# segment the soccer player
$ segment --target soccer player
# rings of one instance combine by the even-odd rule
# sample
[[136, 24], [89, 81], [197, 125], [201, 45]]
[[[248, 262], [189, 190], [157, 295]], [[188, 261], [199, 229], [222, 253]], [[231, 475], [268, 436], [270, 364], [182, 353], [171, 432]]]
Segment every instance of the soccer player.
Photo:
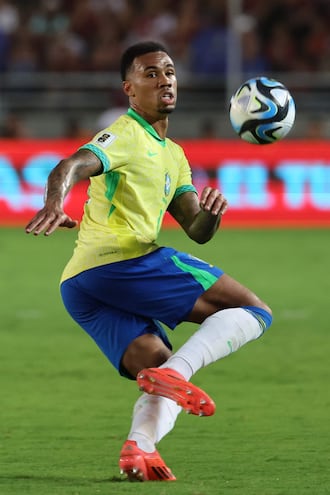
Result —
[[[130, 431], [120, 453], [119, 468], [131, 480], [158, 480], [171, 481], [176, 479], [156, 449], [156, 445], [174, 426], [177, 417], [182, 409], [197, 415], [213, 415], [215, 403], [205, 392], [190, 382], [191, 377], [200, 369], [226, 356], [248, 342], [261, 336], [272, 322], [271, 310], [260, 298], [220, 269], [190, 255], [171, 248], [157, 246], [157, 238], [165, 212], [169, 211], [190, 238], [198, 243], [206, 243], [214, 235], [227, 208], [227, 201], [217, 189], [206, 186], [199, 198], [192, 183], [190, 167], [181, 147], [166, 137], [169, 115], [176, 108], [177, 82], [174, 64], [166, 48], [156, 42], [142, 42], [129, 47], [122, 56], [121, 71], [123, 90], [129, 101], [128, 111], [71, 156], [61, 161], [50, 173], [47, 183], [44, 206], [26, 226], [26, 233], [51, 235], [58, 227], [75, 227], [78, 223], [65, 213], [63, 206], [65, 196], [78, 181], [90, 178], [89, 198], [86, 203], [75, 249], [61, 277], [61, 293], [65, 307], [74, 320], [88, 333], [122, 376], [136, 380], [143, 393], [136, 402]], [[169, 339], [161, 323], [172, 329], [184, 321], [197, 323], [199, 327], [181, 348], [172, 354]]]

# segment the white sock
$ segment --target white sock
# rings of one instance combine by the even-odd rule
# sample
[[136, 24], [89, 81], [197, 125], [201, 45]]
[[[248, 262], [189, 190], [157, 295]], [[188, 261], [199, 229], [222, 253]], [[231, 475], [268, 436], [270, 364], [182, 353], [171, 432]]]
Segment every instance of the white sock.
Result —
[[189, 338], [187, 342], [180, 347], [161, 367], [169, 367], [179, 372], [188, 380], [201, 368], [206, 366], [224, 357], [237, 350], [246, 343], [259, 337], [262, 333], [262, 329], [260, 324], [256, 318], [249, 312], [241, 308], [232, 308], [220, 311], [208, 317], [201, 325], [199, 329]]
[[139, 448], [147, 452], [153, 452], [157, 443], [168, 433], [173, 429], [177, 417], [182, 409], [173, 401], [163, 397], [150, 395], [143, 393], [136, 402], [134, 407], [132, 424], [128, 439], [136, 441]]
[[170, 357], [165, 363], [158, 367], [163, 368], [169, 368], [173, 369], [178, 372], [179, 372], [188, 382], [193, 374], [193, 370], [192, 366], [190, 363], [191, 360], [187, 361], [184, 356], [181, 356], [181, 354], [177, 355], [177, 353], [176, 353]]
[[[237, 350], [246, 343], [259, 337], [262, 332], [261, 326], [256, 318], [247, 311], [240, 308], [221, 310], [207, 318], [200, 327], [177, 352], [166, 361], [161, 367], [169, 367], [179, 372], [188, 380], [200, 369], [224, 357]], [[173, 428], [177, 417], [181, 409], [174, 401], [159, 396], [155, 396], [144, 393], [137, 401], [134, 408], [132, 424], [128, 439], [136, 441], [139, 448], [147, 452], [153, 452], [157, 443]]]

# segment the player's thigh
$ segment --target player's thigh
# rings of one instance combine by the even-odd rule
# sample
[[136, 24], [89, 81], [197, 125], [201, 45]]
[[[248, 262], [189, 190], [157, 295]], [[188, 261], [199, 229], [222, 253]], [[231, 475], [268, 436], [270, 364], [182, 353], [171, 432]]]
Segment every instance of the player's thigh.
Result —
[[189, 317], [189, 321], [200, 323], [207, 317], [219, 310], [236, 307], [247, 306], [254, 306], [262, 308], [270, 312], [270, 308], [252, 291], [228, 275], [224, 273], [213, 285], [198, 298]]

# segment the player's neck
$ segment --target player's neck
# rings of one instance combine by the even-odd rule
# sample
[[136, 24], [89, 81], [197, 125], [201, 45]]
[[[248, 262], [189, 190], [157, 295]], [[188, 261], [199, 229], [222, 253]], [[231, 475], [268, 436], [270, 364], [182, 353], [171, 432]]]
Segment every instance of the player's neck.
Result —
[[161, 114], [157, 112], [153, 114], [145, 111], [133, 104], [131, 104], [131, 108], [153, 127], [161, 139], [165, 139], [167, 134], [168, 124], [168, 114]]
[[155, 121], [154, 123], [151, 123], [152, 127], [154, 128], [161, 139], [165, 139], [167, 134], [168, 124], [168, 119], [167, 117], [164, 119]]

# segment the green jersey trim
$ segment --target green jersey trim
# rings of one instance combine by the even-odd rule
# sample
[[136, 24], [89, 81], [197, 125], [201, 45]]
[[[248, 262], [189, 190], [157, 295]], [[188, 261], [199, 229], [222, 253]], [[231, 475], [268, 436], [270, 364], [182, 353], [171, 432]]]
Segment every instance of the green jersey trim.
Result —
[[177, 198], [177, 197], [186, 192], [193, 192], [197, 194], [197, 192], [196, 188], [192, 185], [184, 185], [176, 189], [173, 199]]
[[[109, 201], [111, 203], [116, 191], [120, 178], [119, 172], [115, 172], [113, 171], [108, 173], [105, 177], [106, 189], [105, 195], [106, 197]], [[112, 214], [116, 207], [112, 204], [109, 212], [109, 216]]]
[[94, 145], [89, 143], [82, 146], [78, 149], [86, 149], [94, 153], [100, 160], [103, 166], [103, 172], [109, 172], [111, 167], [110, 162], [108, 158], [103, 152], [103, 151], [98, 148]]
[[183, 262], [175, 255], [170, 257], [175, 265], [179, 268], [185, 272], [190, 273], [195, 280], [202, 286], [204, 290], [209, 289], [217, 280], [219, 278], [210, 273], [205, 270], [195, 268]]
[[160, 137], [154, 128], [134, 110], [130, 107], [127, 112], [128, 115], [135, 120], [151, 135], [164, 147], [166, 146], [166, 140], [161, 138]]

